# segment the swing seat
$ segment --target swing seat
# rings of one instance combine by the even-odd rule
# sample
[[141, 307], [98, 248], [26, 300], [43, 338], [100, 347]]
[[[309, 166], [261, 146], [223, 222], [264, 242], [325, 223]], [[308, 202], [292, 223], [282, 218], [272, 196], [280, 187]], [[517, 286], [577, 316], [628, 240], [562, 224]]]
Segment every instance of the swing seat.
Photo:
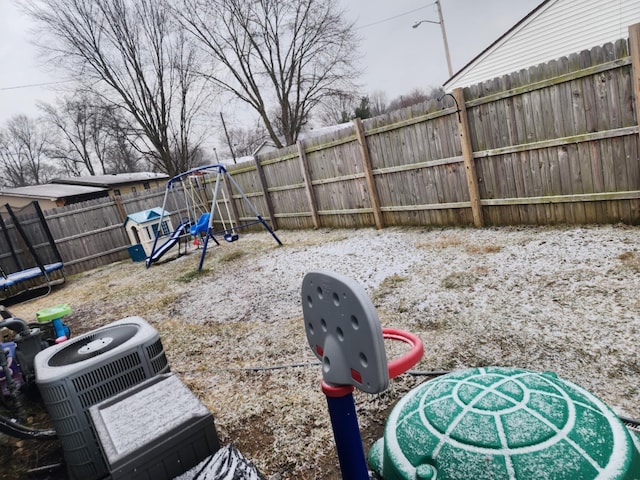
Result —
[[239, 236], [237, 233], [225, 233], [224, 235], [224, 239], [228, 242], [230, 243], [235, 241], [238, 240]]

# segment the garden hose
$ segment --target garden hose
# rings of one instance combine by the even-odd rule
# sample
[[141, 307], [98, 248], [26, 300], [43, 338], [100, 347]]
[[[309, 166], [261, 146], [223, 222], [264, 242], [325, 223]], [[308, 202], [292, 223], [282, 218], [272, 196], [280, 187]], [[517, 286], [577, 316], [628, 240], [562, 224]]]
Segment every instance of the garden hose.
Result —
[[0, 416], [0, 432], [19, 439], [31, 440], [29, 439], [40, 440], [53, 440], [57, 438], [57, 432], [53, 429], [33, 429], [19, 424], [15, 419], [11, 419], [6, 417]]

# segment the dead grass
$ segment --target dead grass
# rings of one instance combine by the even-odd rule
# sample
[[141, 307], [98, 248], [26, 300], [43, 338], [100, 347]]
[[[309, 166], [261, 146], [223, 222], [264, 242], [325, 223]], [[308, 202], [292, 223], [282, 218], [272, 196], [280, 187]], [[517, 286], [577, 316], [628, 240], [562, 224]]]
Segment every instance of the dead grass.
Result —
[[199, 272], [196, 268], [178, 277], [176, 281], [183, 283], [189, 283], [197, 279], [209, 274], [209, 269], [203, 269]]
[[497, 245], [469, 245], [464, 248], [466, 252], [471, 255], [484, 254], [497, 253], [501, 251], [502, 247]]
[[242, 258], [245, 254], [246, 253], [239, 249], [237, 249], [228, 253], [222, 254], [218, 260], [219, 263], [224, 263], [231, 262], [238, 259]]
[[395, 274], [388, 277], [383, 280], [378, 288], [372, 293], [371, 298], [375, 302], [390, 294], [393, 291], [399, 288], [401, 288], [401, 284], [407, 280], [408, 278]]
[[[285, 231], [277, 233], [285, 245], [279, 248], [268, 233], [243, 235], [232, 245], [209, 246], [202, 273], [197, 272], [200, 251], [146, 268], [142, 263], [122, 262], [74, 276], [48, 297], [11, 307], [12, 313], [31, 321], [39, 309], [60, 303], [69, 303], [74, 312], [66, 318], [74, 336], [130, 315], [142, 316], [159, 331], [172, 370], [213, 413], [222, 443], [233, 443], [268, 476], [279, 474], [282, 480], [340, 478], [326, 402], [320, 390], [321, 369], [307, 343], [300, 304], [300, 285], [305, 272], [319, 268], [333, 270], [358, 280], [372, 298], [383, 326], [411, 330], [425, 341], [425, 356], [415, 370], [429, 371], [488, 365], [516, 366], [536, 370], [550, 370], [589, 389], [628, 416], [640, 416], [639, 364], [634, 339], [640, 331], [640, 276], [640, 255], [633, 249], [637, 228], [598, 227], [578, 229], [548, 228], [423, 230], [419, 229]], [[404, 375], [392, 381], [388, 390], [378, 395], [355, 394], [363, 441], [366, 449], [381, 435], [385, 420], [396, 401], [428, 377]], [[401, 343], [386, 341], [388, 359], [402, 355], [406, 347]]]
[[477, 282], [478, 276], [473, 272], [468, 272], [453, 272], [446, 277], [442, 281], [442, 285], [444, 288], [451, 289], [470, 287], [474, 286]]
[[466, 244], [466, 240], [462, 236], [458, 235], [454, 232], [450, 233], [443, 233], [439, 235], [434, 239], [429, 242], [418, 242], [416, 245], [417, 248], [430, 249], [442, 249], [463, 246]]
[[632, 270], [637, 273], [640, 273], [640, 253], [635, 251], [631, 252], [630, 250], [619, 255], [617, 259], [621, 260], [624, 265]]
[[501, 252], [502, 246], [498, 245], [490, 245], [473, 243], [464, 230], [452, 230], [438, 234], [436, 238], [432, 239], [429, 243], [423, 242], [418, 242], [415, 248], [428, 249], [446, 249], [448, 248], [461, 250], [470, 255], [481, 255]]

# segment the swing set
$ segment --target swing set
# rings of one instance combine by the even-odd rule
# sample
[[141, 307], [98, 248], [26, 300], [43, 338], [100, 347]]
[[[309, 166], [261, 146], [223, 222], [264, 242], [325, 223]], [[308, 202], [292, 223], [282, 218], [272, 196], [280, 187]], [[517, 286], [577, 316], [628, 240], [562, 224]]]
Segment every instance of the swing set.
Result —
[[[195, 246], [202, 247], [198, 268], [200, 272], [202, 268], [209, 240], [219, 245], [216, 236], [222, 236], [226, 242], [234, 242], [239, 239], [238, 230], [260, 223], [271, 235], [280, 246], [282, 243], [273, 230], [260, 214], [224, 166], [219, 163], [195, 168], [171, 178], [167, 183], [162, 208], [163, 213], [159, 220], [159, 225], [162, 225], [168, 204], [172, 203], [180, 219], [178, 226], [167, 238], [161, 239], [165, 235], [159, 227], [156, 231], [151, 253], [146, 259], [147, 268], [157, 261], [176, 244], [180, 247], [181, 239], [185, 244], [185, 253], [189, 241], [192, 237]], [[235, 223], [231, 213], [230, 205], [235, 195], [239, 196], [246, 208], [253, 216], [244, 223], [240, 223], [239, 215]], [[214, 183], [211, 204], [207, 204], [207, 184]], [[223, 228], [216, 230], [214, 227], [217, 220]], [[209, 180], [215, 173], [215, 183]], [[225, 190], [228, 189], [229, 199]], [[221, 200], [223, 209], [219, 204]]]

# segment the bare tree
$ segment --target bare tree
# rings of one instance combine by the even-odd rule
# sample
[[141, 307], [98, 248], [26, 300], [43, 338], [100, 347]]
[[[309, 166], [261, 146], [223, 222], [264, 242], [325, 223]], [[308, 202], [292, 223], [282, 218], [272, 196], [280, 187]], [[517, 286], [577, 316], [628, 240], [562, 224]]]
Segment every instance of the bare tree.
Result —
[[47, 36], [43, 48], [61, 65], [79, 74], [107, 104], [120, 107], [131, 115], [131, 124], [137, 128], [144, 142], [134, 142], [135, 147], [148, 156], [154, 168], [172, 175], [190, 168], [194, 149], [200, 141], [193, 136], [192, 121], [202, 104], [203, 89], [198, 85], [194, 70], [196, 61], [195, 50], [187, 44], [178, 24], [174, 20], [166, 0], [32, 0], [25, 9], [39, 24]]
[[49, 134], [40, 122], [36, 122], [24, 115], [18, 115], [9, 120], [4, 131], [0, 131], [0, 168], [2, 185], [8, 187], [18, 187], [46, 183], [53, 174], [53, 169], [47, 161], [46, 153], [49, 146], [48, 142]]
[[405, 95], [402, 95], [391, 101], [388, 106], [387, 111], [395, 110], [408, 107], [416, 104], [425, 102], [429, 100], [436, 100], [444, 94], [444, 90], [440, 87], [432, 87], [428, 94], [423, 89], [417, 88]]
[[[71, 176], [80, 176], [88, 172], [90, 176], [99, 173], [104, 173], [103, 165], [94, 165], [102, 160], [91, 147], [100, 131], [94, 116], [96, 112], [86, 96], [77, 98], [66, 98], [59, 101], [56, 106], [44, 103], [39, 105], [45, 116], [45, 120], [51, 124], [55, 133], [52, 146], [49, 151], [51, 158], [60, 163], [63, 171]], [[101, 152], [100, 141], [97, 151]], [[95, 167], [103, 167], [99, 169]]]
[[132, 145], [136, 140], [135, 131], [128, 127], [127, 123], [121, 114], [121, 109], [103, 103], [100, 98], [81, 92], [77, 92], [74, 96], [64, 98], [55, 105], [42, 103], [38, 106], [45, 114], [44, 118], [52, 127], [52, 145], [49, 150], [49, 156], [58, 163], [61, 169], [70, 176], [92, 175], [110, 173], [123, 173], [137, 170], [141, 158]]
[[384, 114], [386, 111], [386, 95], [380, 91], [376, 91], [369, 95], [358, 95], [354, 93], [331, 97], [329, 100], [324, 102], [319, 117], [321, 125], [328, 126], [348, 122], [355, 118], [359, 118], [363, 119]]
[[105, 174], [134, 172], [141, 170], [142, 156], [134, 146], [140, 141], [140, 130], [132, 127], [123, 114], [123, 110], [103, 103], [94, 106], [91, 128], [93, 149]]
[[355, 52], [357, 45], [353, 24], [345, 21], [343, 13], [338, 7], [336, 0], [228, 0], [182, 0], [181, 8], [177, 13], [185, 26], [201, 43], [216, 63], [207, 75], [214, 84], [247, 104], [258, 113], [275, 145], [279, 147], [295, 143], [311, 112], [326, 97], [354, 89], [351, 81], [357, 76]]
[[221, 136], [219, 142], [222, 144], [232, 144], [228, 147], [233, 148], [235, 154], [240, 157], [252, 155], [269, 137], [268, 133], [262, 124], [256, 123], [253, 127], [245, 128], [230, 128], [228, 131], [228, 141], [225, 135]]
[[347, 122], [352, 119], [353, 106], [358, 97], [355, 93], [345, 93], [344, 94], [331, 96], [324, 99], [318, 116], [318, 120], [322, 126], [329, 126]]
[[377, 90], [368, 95], [370, 103], [371, 115], [376, 116], [381, 115], [387, 112], [387, 96], [385, 92]]

